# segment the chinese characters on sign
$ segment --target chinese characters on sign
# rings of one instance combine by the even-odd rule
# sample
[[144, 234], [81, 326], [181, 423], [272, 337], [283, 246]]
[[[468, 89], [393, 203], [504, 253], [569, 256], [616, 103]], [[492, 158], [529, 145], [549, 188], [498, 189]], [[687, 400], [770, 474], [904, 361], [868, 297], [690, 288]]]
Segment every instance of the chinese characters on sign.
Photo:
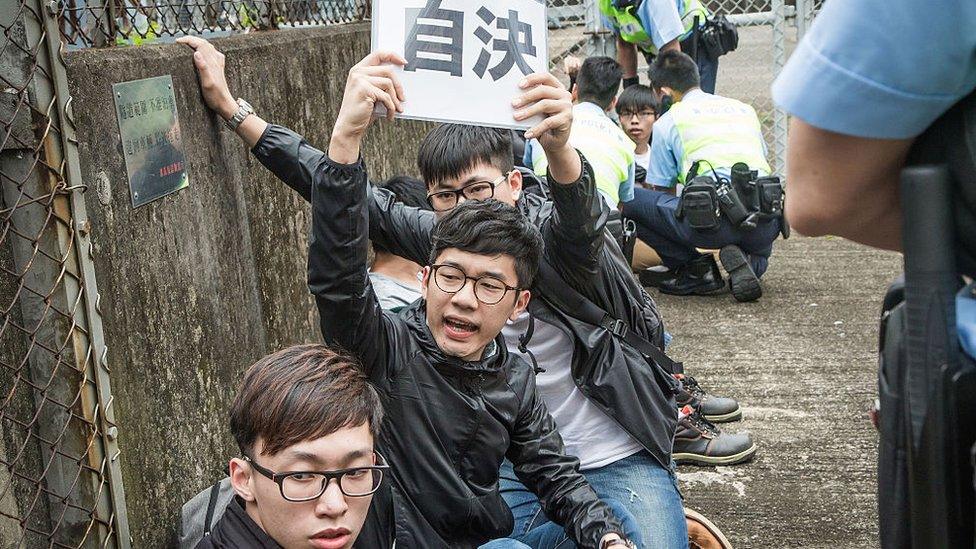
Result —
[[546, 7], [543, 0], [373, 0], [372, 50], [390, 50], [402, 54], [408, 64], [399, 73], [406, 97], [402, 117], [527, 129], [539, 120], [516, 122], [512, 117], [511, 101], [519, 92], [518, 83], [528, 74], [548, 70]]
[[114, 84], [113, 89], [117, 116], [133, 206], [137, 207], [184, 188], [189, 185], [171, 77], [166, 76]]

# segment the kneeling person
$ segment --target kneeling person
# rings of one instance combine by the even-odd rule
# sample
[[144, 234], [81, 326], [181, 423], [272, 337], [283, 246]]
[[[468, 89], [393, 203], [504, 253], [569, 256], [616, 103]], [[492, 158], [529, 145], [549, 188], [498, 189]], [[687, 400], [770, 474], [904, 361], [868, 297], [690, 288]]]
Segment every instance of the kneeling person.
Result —
[[[674, 105], [654, 123], [651, 145], [651, 160], [646, 179], [649, 185], [668, 188], [686, 184], [682, 196], [688, 198], [689, 173], [713, 178], [734, 179], [732, 173], [734, 165], [742, 163], [762, 176], [770, 174], [760, 123], [753, 108], [736, 100], [706, 93], [699, 88], [699, 75], [693, 59], [681, 52], [669, 51], [658, 55], [651, 68], [652, 81], [656, 94], [673, 97]], [[759, 278], [766, 270], [773, 243], [780, 232], [780, 220], [772, 216], [763, 216], [749, 229], [746, 224], [734, 224], [725, 212], [708, 231], [692, 225], [689, 216], [680, 214], [681, 199], [668, 193], [647, 189], [635, 189], [635, 200], [625, 204], [624, 214], [636, 223], [638, 237], [654, 249], [674, 275], [673, 279], [660, 283], [661, 292], [680, 295], [712, 293], [723, 288], [724, 283], [712, 254], [702, 254], [696, 249], [721, 249], [720, 258], [730, 277], [729, 283], [733, 296], [740, 301], [753, 301], [762, 295]]]

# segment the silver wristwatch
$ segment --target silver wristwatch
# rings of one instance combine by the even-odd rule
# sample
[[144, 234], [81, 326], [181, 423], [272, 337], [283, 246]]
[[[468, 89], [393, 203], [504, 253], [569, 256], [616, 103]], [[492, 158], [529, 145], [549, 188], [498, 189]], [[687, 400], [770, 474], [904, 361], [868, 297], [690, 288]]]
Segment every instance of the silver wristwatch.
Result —
[[239, 126], [249, 115], [254, 114], [254, 109], [248, 102], [241, 98], [237, 99], [238, 108], [234, 116], [225, 122], [228, 128], [235, 132]]

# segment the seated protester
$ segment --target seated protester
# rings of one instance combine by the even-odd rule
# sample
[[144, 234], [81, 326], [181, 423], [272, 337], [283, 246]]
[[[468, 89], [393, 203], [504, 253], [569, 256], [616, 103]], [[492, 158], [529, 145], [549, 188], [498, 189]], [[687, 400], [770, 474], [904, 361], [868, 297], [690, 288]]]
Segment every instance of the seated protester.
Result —
[[[368, 197], [370, 238], [394, 253], [423, 264], [428, 261], [436, 215], [443, 215], [459, 202], [493, 198], [517, 207], [544, 235], [547, 263], [559, 273], [560, 282], [536, 284], [532, 291], [567, 285], [581, 289], [604, 309], [627, 322], [631, 331], [663, 347], [663, 327], [655, 305], [633, 276], [619, 249], [604, 234], [607, 207], [595, 188], [591, 171], [583, 158], [583, 168], [567, 169], [564, 164], [582, 159], [578, 154], [559, 151], [571, 128], [571, 105], [568, 92], [563, 91], [545, 105], [564, 108], [563, 114], [548, 117], [553, 129], [526, 135], [540, 138], [541, 145], [558, 147], [549, 171], [552, 201], [522, 192], [522, 173], [513, 169], [511, 141], [508, 132], [467, 126], [443, 125], [429, 133], [422, 144], [418, 164], [438, 213], [423, 212], [395, 203], [385, 190], [377, 189]], [[671, 459], [678, 414], [674, 394], [679, 382], [638, 351], [617, 339], [606, 328], [577, 320], [571, 312], [539, 300], [530, 301], [531, 315], [522, 315], [502, 329], [509, 352], [532, 359], [531, 351], [538, 356], [538, 368], [551, 373], [556, 381], [542, 395], [550, 408], [585, 408], [587, 421], [559, 423], [562, 435], [574, 438], [574, 452], [584, 463], [584, 470], [604, 473], [589, 478], [600, 496], [610, 500], [616, 496], [639, 520], [641, 535], [651, 547], [686, 547], [688, 535]], [[326, 156], [293, 132], [249, 114], [235, 130], [263, 165], [307, 200], [311, 199], [314, 176], [326, 165]], [[194, 59], [207, 105], [225, 119], [233, 118], [236, 108], [223, 73], [223, 57], [201, 38], [185, 37], [178, 40], [197, 49]], [[720, 434], [689, 439], [682, 451], [709, 459], [738, 455], [752, 440]], [[560, 87], [551, 75], [527, 76], [527, 85], [546, 84], [517, 99], [516, 117], [523, 120], [542, 110], [534, 101]], [[332, 133], [340, 140], [360, 141], [362, 125], [347, 127], [336, 125]], [[534, 510], [526, 504], [515, 520], [520, 532], [541, 512], [537, 501]], [[730, 402], [737, 409], [734, 399], [716, 399], [696, 388], [694, 393], [702, 408], [714, 402]], [[616, 481], [622, 477], [641, 497], [634, 497]], [[535, 336], [521, 339], [532, 323], [536, 328]], [[592, 444], [599, 439], [611, 444]]]
[[[570, 144], [584, 155], [593, 170], [597, 188], [611, 209], [618, 209], [618, 204], [632, 199], [635, 173], [633, 143], [621, 129], [607, 114], [613, 109], [622, 74], [619, 64], [609, 57], [590, 57], [583, 62], [576, 76], [571, 96], [576, 104], [573, 108], [573, 122], [570, 137]], [[536, 139], [527, 142], [524, 163], [540, 177], [546, 176], [548, 164], [544, 149]]]
[[[359, 537], [374, 493], [378, 489], [388, 468], [374, 449], [374, 439], [380, 428], [382, 413], [380, 398], [354, 359], [321, 345], [295, 345], [267, 356], [252, 365], [245, 373], [230, 412], [230, 427], [242, 457], [230, 459], [229, 470], [234, 496], [196, 548], [350, 548], [359, 538], [360, 546], [390, 547], [375, 537]], [[199, 506], [199, 514], [208, 513], [208, 506]], [[203, 515], [188, 518], [203, 521]]]
[[[686, 179], [695, 175], [729, 179], [733, 166], [742, 163], [762, 177], [770, 173], [759, 120], [753, 108], [739, 101], [706, 93], [699, 88], [698, 68], [689, 56], [677, 51], [660, 53], [650, 68], [653, 86], [659, 96], [672, 98], [673, 106], [653, 125], [650, 166], [646, 182], [653, 186], [673, 188], [678, 184], [690, 184]], [[636, 224], [638, 237], [655, 250], [673, 273], [673, 278], [659, 283], [661, 293], [680, 295], [706, 295], [723, 290], [725, 283], [712, 254], [703, 254], [697, 249], [721, 249], [720, 258], [729, 275], [729, 288], [737, 301], [754, 301], [763, 295], [759, 278], [766, 270], [773, 243], [780, 232], [780, 218], [760, 218], [752, 229], [733, 224], [729, 215], [723, 212], [716, 221], [716, 227], [708, 230], [692, 227], [689, 216], [679, 214], [679, 206], [688, 195], [687, 186], [680, 199], [670, 193], [647, 189], [636, 189], [635, 200], [625, 205], [624, 214]]]
[[[370, 264], [369, 275], [374, 291], [383, 309], [397, 311], [421, 298], [419, 276], [421, 266], [414, 262], [392, 254], [380, 245], [373, 244], [373, 258]], [[407, 206], [426, 210], [430, 209], [426, 196], [426, 186], [421, 180], [405, 176], [396, 176], [377, 186], [389, 190], [395, 199]]]
[[657, 117], [657, 101], [653, 90], [647, 86], [637, 84], [624, 89], [616, 100], [615, 109], [619, 119], [620, 126], [634, 143], [635, 147], [634, 156], [637, 176], [636, 183], [641, 184], [645, 183], [650, 161], [650, 142], [654, 123]]
[[[498, 490], [498, 469], [505, 456], [513, 462], [519, 478], [537, 493], [548, 515], [562, 525], [577, 544], [587, 547], [622, 546], [621, 525], [580, 474], [578, 460], [565, 455], [560, 436], [536, 390], [533, 369], [497, 341], [502, 325], [525, 310], [543, 248], [540, 232], [514, 208], [497, 201], [461, 205], [437, 223], [422, 283], [422, 299], [395, 316], [380, 309], [365, 271], [368, 230], [367, 174], [360, 152], [361, 139], [371, 121], [374, 101], [383, 101], [392, 112], [399, 102], [382, 90], [394, 88], [392, 80], [377, 86], [389, 70], [383, 62], [405, 63], [396, 53], [372, 53], [351, 70], [327, 157], [322, 157], [311, 189], [312, 221], [309, 255], [309, 286], [316, 299], [324, 339], [354, 353], [379, 389], [390, 414], [380, 434], [380, 446], [395, 468], [391, 474], [397, 547], [474, 547], [512, 531], [512, 516]], [[561, 156], [558, 174], [580, 170], [579, 156]]]

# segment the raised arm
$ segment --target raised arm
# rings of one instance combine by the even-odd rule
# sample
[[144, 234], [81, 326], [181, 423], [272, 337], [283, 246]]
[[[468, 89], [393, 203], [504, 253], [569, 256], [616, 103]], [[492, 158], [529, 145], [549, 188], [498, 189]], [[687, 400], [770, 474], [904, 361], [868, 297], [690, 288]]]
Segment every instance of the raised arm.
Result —
[[609, 210], [596, 189], [593, 173], [580, 153], [569, 144], [573, 115], [571, 96], [554, 76], [548, 73], [536, 73], [526, 77], [520, 86], [525, 92], [513, 101], [516, 119], [521, 120], [537, 115], [545, 116], [541, 123], [525, 132], [526, 139], [537, 139], [548, 161], [547, 177], [550, 183], [555, 209], [551, 223], [543, 234], [547, 241], [546, 254], [549, 259], [561, 265], [563, 270], [570, 269], [594, 273], [603, 244], [603, 231]]
[[567, 534], [580, 547], [601, 547], [601, 540], [615, 535], [622, 536], [622, 527], [610, 509], [599, 498], [580, 472], [578, 459], [565, 454], [562, 440], [548, 411], [538, 395], [533, 376], [529, 378], [519, 415], [507, 454], [520, 481], [537, 495], [547, 517], [564, 527]]
[[[388, 350], [392, 344], [392, 320], [383, 313], [367, 277], [368, 217], [367, 198], [368, 180], [364, 163], [359, 157], [359, 141], [370, 124], [375, 101], [388, 101], [383, 95], [394, 86], [379, 64], [392, 59], [391, 54], [375, 53], [368, 56], [350, 70], [344, 97], [336, 122], [328, 157], [321, 160], [317, 172], [311, 177], [312, 227], [309, 246], [308, 281], [319, 311], [322, 332], [326, 343], [344, 348], [358, 357], [373, 380], [381, 379], [391, 366], [388, 362]], [[335, 137], [340, 128], [346, 128], [349, 133]]]

